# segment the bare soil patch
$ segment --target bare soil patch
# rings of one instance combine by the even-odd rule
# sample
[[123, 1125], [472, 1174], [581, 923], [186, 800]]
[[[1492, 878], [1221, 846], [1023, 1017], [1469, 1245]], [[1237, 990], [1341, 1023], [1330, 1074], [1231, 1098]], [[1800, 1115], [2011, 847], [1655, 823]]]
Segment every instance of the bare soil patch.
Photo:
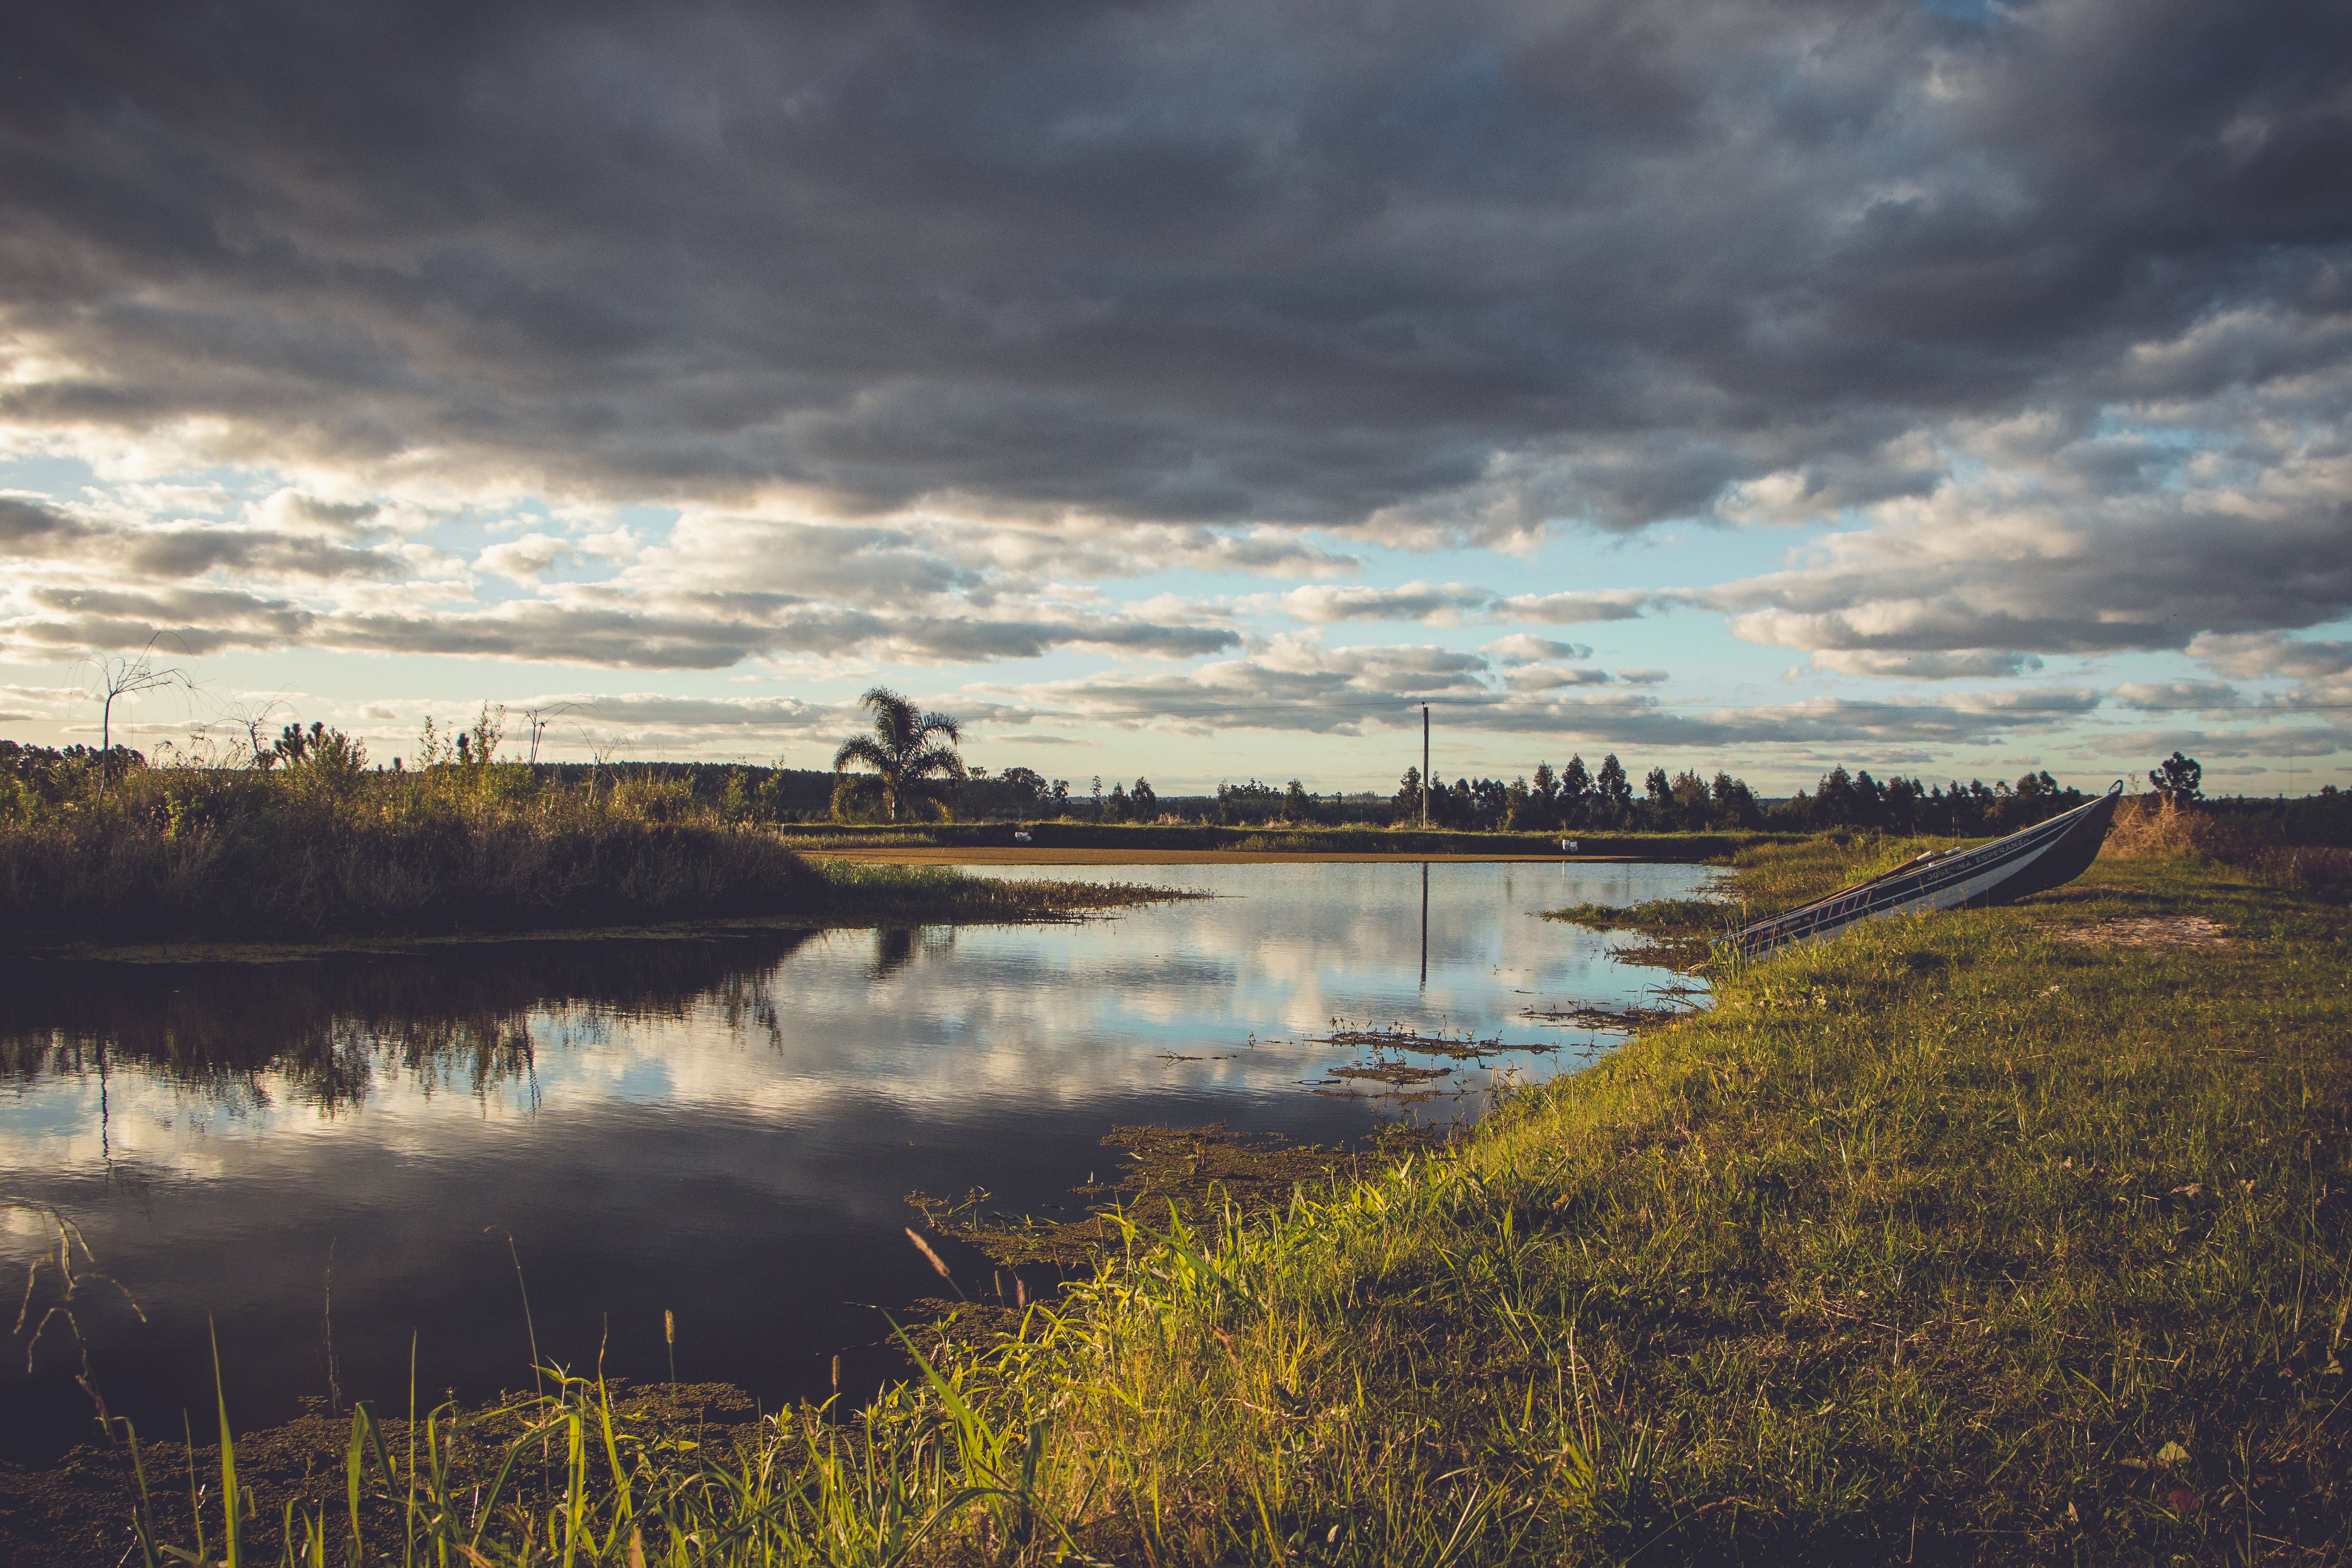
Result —
[[2093, 943], [2148, 949], [2167, 949], [2226, 946], [2233, 942], [2223, 927], [2209, 918], [2193, 915], [2112, 919], [2059, 933], [2060, 940], [2082, 943]]

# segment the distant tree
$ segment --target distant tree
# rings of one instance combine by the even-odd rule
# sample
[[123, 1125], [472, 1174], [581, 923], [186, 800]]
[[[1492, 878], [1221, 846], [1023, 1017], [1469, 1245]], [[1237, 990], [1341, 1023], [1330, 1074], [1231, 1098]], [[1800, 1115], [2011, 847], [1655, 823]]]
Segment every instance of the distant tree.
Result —
[[1509, 809], [1509, 787], [1498, 779], [1480, 778], [1468, 784], [1468, 809], [1465, 825], [1478, 830], [1493, 830], [1501, 827], [1507, 819]]
[[1885, 826], [1885, 787], [1864, 769], [1854, 775], [1851, 796], [1853, 821], [1858, 826], [1876, 827]]
[[1139, 776], [1129, 795], [1132, 810], [1137, 820], [1146, 822], [1156, 820], [1159, 811], [1156, 794], [1146, 778]]
[[1458, 777], [1450, 790], [1440, 780], [1433, 781], [1432, 804], [1432, 820], [1433, 825], [1454, 828], [1475, 827], [1477, 802], [1473, 786], [1467, 778]]
[[1967, 831], [1972, 834], [1982, 832], [1991, 825], [1997, 800], [1996, 794], [1979, 780], [1972, 779], [1968, 786], [1966, 805], [1961, 808], [1969, 826]]
[[1108, 796], [1104, 800], [1103, 808], [1110, 821], [1126, 821], [1129, 816], [1130, 800], [1123, 785], [1115, 781]]
[[1295, 823], [1309, 821], [1313, 816], [1313, 805], [1300, 780], [1295, 778], [1287, 782], [1283, 798], [1283, 814], [1286, 818]]
[[1560, 786], [1558, 775], [1547, 761], [1538, 763], [1526, 786], [1524, 803], [1515, 808], [1513, 826], [1527, 831], [1549, 831], [1560, 826]]
[[1886, 825], [1895, 832], [1911, 833], [1921, 828], [1925, 797], [1923, 786], [1918, 780], [1896, 776], [1886, 781], [1884, 791], [1884, 807]]
[[1220, 784], [1216, 792], [1219, 821], [1226, 826], [1266, 822], [1281, 811], [1282, 793], [1253, 777], [1242, 784]]
[[99, 750], [99, 795], [103, 799], [108, 774], [114, 770], [114, 751], [110, 740], [111, 710], [117, 700], [176, 685], [192, 690], [192, 682], [179, 668], [158, 665], [155, 658], [155, 645], [163, 634], [157, 634], [138, 655], [110, 658], [97, 663], [95, 679], [101, 706], [101, 744]]
[[1694, 771], [1685, 770], [1675, 774], [1671, 783], [1671, 805], [1674, 826], [1678, 829], [1695, 831], [1707, 827], [1709, 817], [1709, 801], [1706, 783]]
[[2149, 772], [2148, 777], [2157, 793], [2170, 804], [2177, 805], [2191, 803], [2201, 798], [2201, 765], [2177, 749], [2169, 758]]
[[1810, 819], [1815, 826], [1851, 826], [1854, 822], [1853, 778], [1841, 763], [1821, 777], [1813, 793]]
[[1557, 807], [1560, 826], [1578, 829], [1587, 824], [1592, 802], [1592, 780], [1580, 754], [1575, 754], [1560, 775]]
[[1643, 807], [1650, 827], [1662, 830], [1674, 826], [1672, 789], [1668, 774], [1662, 767], [1654, 767], [1645, 773], [1643, 781]]
[[1038, 815], [1050, 794], [1049, 783], [1034, 770], [1013, 764], [991, 776], [980, 767], [969, 768], [966, 783], [954, 794], [957, 816], [975, 819], [1030, 817]]
[[1622, 765], [1612, 752], [1606, 755], [1595, 779], [1592, 791], [1593, 804], [1590, 815], [1596, 826], [1621, 827], [1630, 825], [1633, 805], [1633, 796], [1630, 781]]
[[1711, 784], [1709, 793], [1709, 821], [1717, 829], [1751, 829], [1760, 826], [1764, 815], [1749, 785], [1719, 770]]
[[1401, 823], [1420, 821], [1423, 811], [1423, 781], [1419, 768], [1409, 766], [1401, 779], [1400, 786], [1393, 798], [1395, 820]]
[[849, 739], [836, 751], [833, 770], [840, 775], [854, 763], [869, 769], [880, 783], [887, 819], [895, 823], [905, 811], [920, 802], [943, 803], [949, 781], [961, 783], [968, 774], [954, 744], [960, 741], [960, 726], [953, 718], [939, 712], [919, 712], [904, 696], [877, 686], [859, 700], [875, 713], [875, 734]]

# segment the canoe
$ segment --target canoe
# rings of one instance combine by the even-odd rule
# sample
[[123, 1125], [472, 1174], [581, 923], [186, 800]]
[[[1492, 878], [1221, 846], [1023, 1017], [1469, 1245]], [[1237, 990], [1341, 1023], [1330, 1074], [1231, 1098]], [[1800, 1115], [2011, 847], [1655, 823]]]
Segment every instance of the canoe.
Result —
[[2093, 862], [2105, 840], [2125, 788], [2118, 780], [2102, 797], [2005, 837], [1968, 849], [1930, 852], [1889, 871], [1783, 913], [1746, 926], [1723, 942], [1745, 954], [1760, 955], [1791, 943], [1825, 938], [1860, 921], [1894, 915], [2003, 904], [2071, 881]]

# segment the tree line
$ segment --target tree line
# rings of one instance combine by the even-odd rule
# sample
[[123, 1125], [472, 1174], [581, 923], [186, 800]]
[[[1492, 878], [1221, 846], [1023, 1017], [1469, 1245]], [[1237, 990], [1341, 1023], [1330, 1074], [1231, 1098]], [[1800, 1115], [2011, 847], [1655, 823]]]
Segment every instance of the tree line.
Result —
[[[2014, 782], [1927, 784], [1916, 777], [1877, 780], [1866, 770], [1850, 772], [1841, 763], [1822, 776], [1811, 792], [1767, 805], [1745, 781], [1718, 769], [1710, 779], [1693, 770], [1648, 769], [1637, 795], [1627, 768], [1611, 752], [1591, 771], [1578, 754], [1559, 771], [1541, 762], [1529, 775], [1510, 780], [1459, 778], [1449, 787], [1441, 779], [1428, 788], [1428, 820], [1432, 826], [1472, 830], [1555, 831], [1734, 831], [1764, 829], [1807, 831], [1845, 826], [1968, 837], [2012, 831], [2084, 803], [2083, 792], [2060, 785], [2047, 771], [2026, 773]], [[1391, 801], [1394, 821], [1421, 821], [1423, 784], [1419, 769], [1408, 767]]]

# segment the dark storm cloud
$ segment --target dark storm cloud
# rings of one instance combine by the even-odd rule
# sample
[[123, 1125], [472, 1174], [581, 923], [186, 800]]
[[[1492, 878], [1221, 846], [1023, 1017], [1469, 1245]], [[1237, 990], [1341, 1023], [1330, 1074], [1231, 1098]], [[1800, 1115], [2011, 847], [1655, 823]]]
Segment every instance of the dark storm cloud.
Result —
[[761, 656], [866, 653], [913, 662], [954, 663], [1033, 658], [1061, 646], [1111, 648], [1170, 657], [1220, 651], [1239, 642], [1232, 631], [1080, 616], [1046, 620], [994, 621], [954, 616], [891, 617], [746, 595], [683, 596], [668, 604], [520, 601], [467, 615], [349, 615], [316, 621], [306, 637], [311, 644], [364, 651], [426, 652], [653, 668], [719, 669]]
[[408, 563], [384, 552], [321, 540], [212, 528], [187, 527], [148, 531], [126, 537], [116, 563], [145, 575], [171, 578], [199, 576], [213, 569], [323, 578], [344, 577], [389, 577], [407, 572]]
[[0, 497], [0, 556], [23, 559], [61, 554], [79, 544], [93, 531], [86, 525], [38, 502], [10, 497]]
[[49, 658], [145, 644], [160, 635], [188, 656], [291, 646], [359, 652], [465, 656], [645, 668], [721, 669], [761, 657], [856, 655], [935, 665], [1034, 658], [1061, 647], [1179, 658], [1229, 650], [1242, 640], [1232, 628], [1087, 613], [990, 618], [971, 614], [877, 613], [859, 607], [810, 603], [794, 595], [754, 591], [624, 593], [601, 584], [570, 586], [556, 595], [462, 607], [317, 607], [239, 586], [196, 586], [151, 582], [110, 588], [42, 581], [19, 590], [0, 646], [21, 657]]
[[[2183, 497], [2141, 490], [2086, 499], [2072, 509], [2044, 502], [2018, 508], [1956, 484], [1935, 500], [1827, 541], [1828, 560], [1677, 597], [1729, 610], [1734, 632], [1756, 641], [1847, 655], [1946, 654], [1987, 666], [2023, 650], [2066, 653], [2187, 648], [2201, 637], [2322, 625], [2352, 608], [2352, 502], [2325, 492], [2268, 496], [2262, 486]], [[2331, 481], [2329, 464], [2283, 459], [2263, 484], [2314, 491]], [[1829, 665], [1853, 673], [1898, 673], [1891, 658], [1878, 670], [1838, 658]]]
[[2352, 672], [2352, 642], [2302, 639], [2272, 634], [2213, 635], [2198, 637], [2188, 650], [2226, 674], [2251, 679], [2279, 675], [2310, 679], [2325, 679]]
[[[10, 422], [143, 433], [201, 418], [210, 458], [466, 470], [667, 497], [779, 481], [854, 513], [940, 497], [988, 510], [1177, 521], [1379, 521], [1406, 538], [1508, 536], [1563, 517], [1616, 529], [1706, 510], [1738, 483], [1780, 474], [1815, 512], [1927, 492], [1933, 468], [1891, 442], [1906, 431], [2032, 404], [2082, 412], [2113, 396], [2186, 398], [2343, 365], [2352, 112], [2342, 91], [2352, 12], [2335, 1], [2042, 0], [1958, 20], [1911, 3], [1585, 0], [1562, 5], [1262, 6], [397, 5], [153, 8], [98, 0], [17, 15], [0, 120], [0, 289], [11, 330], [52, 366], [0, 395]], [[1966, 647], [2116, 646], [2059, 635]]]
[[334, 540], [260, 528], [205, 526], [131, 527], [74, 516], [58, 508], [18, 497], [0, 496], [0, 563], [63, 562], [86, 567], [119, 585], [136, 579], [172, 580], [199, 577], [216, 569], [234, 574], [314, 578], [386, 578], [407, 574], [411, 563], [394, 553]]
[[2158, 712], [2185, 710], [2222, 712], [2240, 705], [2241, 696], [2235, 688], [2225, 682], [2193, 680], [2126, 683], [2116, 688], [2109, 696], [2118, 707], [2139, 711]]

